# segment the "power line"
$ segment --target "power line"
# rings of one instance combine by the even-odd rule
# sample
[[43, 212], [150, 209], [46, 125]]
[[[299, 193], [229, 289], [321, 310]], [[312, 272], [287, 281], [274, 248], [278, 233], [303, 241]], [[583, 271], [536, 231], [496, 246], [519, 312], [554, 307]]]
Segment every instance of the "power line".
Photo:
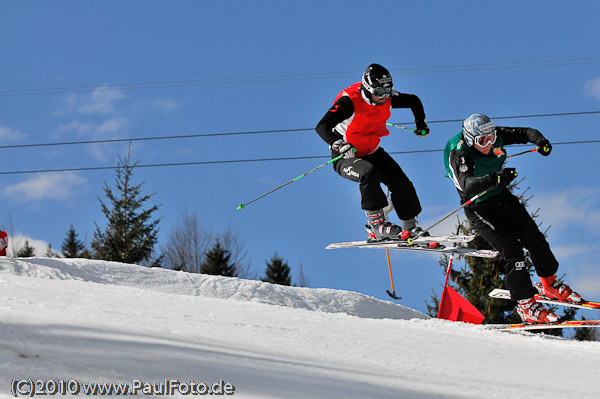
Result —
[[[134, 138], [106, 139], [96, 140], [80, 141], [45, 143], [5, 145], [0, 146], [0, 149], [8, 149], [38, 147], [56, 146], [73, 145], [109, 143], [158, 140], [183, 139], [209, 137], [220, 137], [240, 135], [268, 134], [275, 133], [286, 133], [315, 130], [312, 128], [298, 128], [296, 129], [260, 130], [252, 131], [245, 131], [218, 133], [192, 134], [188, 135], [159, 136]], [[595, 114], [600, 114], [600, 111], [589, 111], [573, 112], [557, 113], [522, 115], [504, 116], [495, 116], [491, 119], [508, 119], [529, 118], [584, 115]], [[448, 120], [440, 120], [428, 121], [428, 124], [443, 123], [450, 123], [461, 122], [465, 119], [452, 119]], [[415, 122], [401, 122], [397, 124], [412, 124]]]
[[[580, 112], [570, 112], [560, 113], [538, 114], [523, 115], [505, 116], [490, 116], [491, 119], [507, 119], [528, 118], [548, 117], [559, 116], [571, 116], [578, 115], [599, 114], [600, 111], [582, 111]], [[441, 120], [429, 122], [427, 123], [438, 123], [459, 122], [463, 122], [465, 119], [456, 119], [452, 120]]]
[[[315, 156], [284, 157], [274, 158], [245, 159], [229, 160], [207, 161], [171, 163], [149, 164], [139, 164], [134, 167], [138, 168], [162, 167], [183, 166], [210, 165], [261, 162], [284, 161], [296, 160], [319, 159], [330, 158], [330, 155], [319, 155]], [[28, 170], [20, 171], [12, 171], [0, 172], [0, 175], [28, 174], [37, 173], [65, 172], [84, 171], [92, 171], [101, 170], [116, 169], [120, 166], [102, 166], [98, 167], [67, 168], [51, 169]], [[390, 152], [391, 155], [404, 154], [413, 154], [439, 152], [443, 152], [443, 149], [429, 149], [427, 150], [418, 150]], [[579, 141], [561, 142], [553, 143], [553, 146], [575, 144], [585, 144], [600, 143], [600, 140], [587, 140], [585, 141]], [[528, 146], [526, 143], [521, 145], [515, 145], [514, 147]]]
[[[25, 89], [10, 89], [0, 90], [0, 97], [34, 95], [74, 93], [96, 91], [129, 90], [200, 86], [231, 84], [258, 83], [299, 80], [329, 79], [358, 76], [362, 71], [346, 72], [312, 73], [224, 78], [219, 78], [199, 80], [198, 79], [110, 84], [105, 84]], [[395, 74], [437, 73], [482, 70], [531, 68], [591, 64], [600, 63], [600, 57], [526, 61], [519, 61], [495, 63], [454, 65], [405, 68], [390, 68]]]
[[[303, 156], [301, 157], [290, 157], [272, 158], [250, 159], [229, 160], [211, 161], [184, 162], [178, 163], [145, 164], [138, 164], [134, 166], [137, 168], [159, 167], [178, 166], [207, 165], [218, 164], [240, 163], [261, 162], [277, 161], [298, 160], [321, 158], [325, 158], [328, 156]], [[0, 172], [0, 175], [21, 174], [57, 172], [86, 171], [100, 170], [117, 169], [119, 166], [104, 166], [102, 167], [68, 168], [20, 171]]]
[[144, 137], [138, 138], [105, 139], [97, 140], [81, 141], [46, 143], [8, 145], [0, 146], [1, 149], [53, 146], [57, 146], [83, 144], [96, 144], [105, 143], [128, 142], [138, 141], [161, 140], [173, 139], [196, 138], [222, 136], [245, 135], [273, 133], [281, 133], [311, 130], [315, 128], [306, 129], [286, 129], [270, 130], [248, 131], [234, 132], [218, 133], [196, 134], [185, 135], [165, 136]]

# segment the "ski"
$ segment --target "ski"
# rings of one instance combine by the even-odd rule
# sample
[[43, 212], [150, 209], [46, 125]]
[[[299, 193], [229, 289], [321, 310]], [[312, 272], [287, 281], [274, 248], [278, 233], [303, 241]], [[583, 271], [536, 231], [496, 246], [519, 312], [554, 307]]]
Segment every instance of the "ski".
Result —
[[486, 324], [482, 326], [487, 329], [505, 331], [528, 330], [558, 329], [567, 328], [574, 328], [591, 327], [600, 328], [600, 320], [581, 320], [579, 321], [566, 321], [554, 323], [542, 324], [529, 324], [525, 323], [513, 324]]
[[450, 247], [446, 247], [442, 245], [432, 248], [430, 247], [424, 242], [420, 244], [410, 244], [406, 242], [389, 240], [391, 241], [376, 241], [372, 242], [364, 241], [358, 241], [335, 243], [329, 244], [325, 249], [332, 249], [351, 248], [355, 247], [360, 248], [379, 248], [401, 250], [406, 250], [432, 252], [470, 256], [488, 258], [493, 258], [498, 255], [498, 251], [486, 250], [480, 250], [464, 248]]
[[419, 236], [411, 240], [410, 242], [415, 243], [443, 242], [460, 243], [466, 243], [471, 241], [475, 239], [476, 235], [443, 235], [441, 236]]
[[433, 242], [443, 242], [462, 243], [466, 243], [472, 241], [477, 235], [441, 235], [439, 236], [419, 236], [413, 239], [409, 239], [409, 241], [394, 240], [368, 241], [354, 241], [346, 243], [335, 243], [330, 245], [346, 245], [343, 247], [350, 246], [359, 246], [358, 244], [388, 244], [392, 243], [399, 244], [427, 244]]
[[[561, 300], [556, 299], [548, 298], [540, 294], [536, 294], [535, 297], [536, 301], [552, 305], [568, 306], [571, 307], [585, 309], [600, 310], [600, 302], [585, 301], [578, 303], [569, 302]], [[493, 289], [488, 295], [493, 298], [511, 300], [510, 292], [504, 289]], [[539, 283], [535, 283], [536, 287], [539, 291]]]

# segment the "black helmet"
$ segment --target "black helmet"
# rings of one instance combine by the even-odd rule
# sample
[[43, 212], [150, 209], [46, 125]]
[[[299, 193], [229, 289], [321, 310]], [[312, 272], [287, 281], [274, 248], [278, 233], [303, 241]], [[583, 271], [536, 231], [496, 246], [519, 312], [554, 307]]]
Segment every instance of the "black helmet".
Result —
[[363, 88], [370, 93], [378, 97], [386, 97], [390, 95], [393, 87], [392, 77], [389, 71], [384, 67], [378, 64], [370, 64], [363, 73], [362, 84]]

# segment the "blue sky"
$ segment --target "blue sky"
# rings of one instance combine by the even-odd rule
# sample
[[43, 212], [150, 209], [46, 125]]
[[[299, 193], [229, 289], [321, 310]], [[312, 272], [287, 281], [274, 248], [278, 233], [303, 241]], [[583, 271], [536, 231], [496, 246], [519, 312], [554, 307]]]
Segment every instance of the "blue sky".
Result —
[[[359, 80], [365, 67], [376, 61], [392, 71], [396, 90], [416, 94], [422, 99], [431, 128], [430, 137], [420, 138], [398, 128], [382, 141], [414, 183], [424, 208], [419, 224], [426, 227], [459, 205], [453, 184], [445, 177], [441, 151], [404, 153], [408, 151], [442, 150], [448, 138], [461, 129], [460, 121], [473, 113], [487, 113], [500, 125], [537, 127], [552, 143], [597, 140], [599, 114], [504, 119], [500, 117], [600, 111], [600, 56], [593, 44], [599, 36], [600, 5], [588, 0], [575, 7], [557, 1], [457, 2], [435, 1], [411, 2], [381, 1], [375, 6], [356, 1], [295, 2], [269, 1], [125, 1], [31, 1], [1, 3], [2, 73], [0, 77], [0, 145], [8, 145], [273, 130], [306, 129], [301, 131], [133, 142], [131, 156], [142, 164], [156, 164], [323, 156], [309, 159], [144, 168], [136, 169], [135, 178], [160, 206], [162, 241], [186, 210], [198, 213], [202, 224], [218, 232], [231, 225], [243, 241], [254, 271], [262, 275], [266, 260], [276, 252], [288, 261], [295, 275], [301, 263], [312, 286], [351, 290], [386, 299], [390, 283], [384, 251], [357, 249], [328, 251], [323, 248], [331, 242], [365, 239], [358, 187], [336, 175], [328, 166], [238, 211], [235, 207], [327, 161], [328, 148], [312, 129], [340, 90]], [[549, 239], [569, 283], [584, 296], [600, 299], [600, 272], [597, 267], [600, 215], [597, 171], [599, 143], [556, 145], [550, 157], [529, 154], [509, 161], [530, 188], [532, 210], [539, 208], [539, 220], [549, 229]], [[88, 245], [97, 224], [105, 225], [97, 198], [104, 198], [103, 185], [114, 183], [114, 170], [0, 175], [0, 228], [6, 228], [11, 220], [16, 232], [39, 244], [59, 248], [71, 223]], [[44, 147], [0, 148], [1, 172], [110, 166], [127, 153], [127, 142]], [[443, 277], [437, 255], [392, 252], [395, 292], [405, 298], [400, 303], [424, 311], [432, 289], [440, 293]], [[413, 120], [410, 110], [393, 110], [390, 121], [410, 125]], [[433, 232], [448, 233], [454, 226], [454, 218]]]

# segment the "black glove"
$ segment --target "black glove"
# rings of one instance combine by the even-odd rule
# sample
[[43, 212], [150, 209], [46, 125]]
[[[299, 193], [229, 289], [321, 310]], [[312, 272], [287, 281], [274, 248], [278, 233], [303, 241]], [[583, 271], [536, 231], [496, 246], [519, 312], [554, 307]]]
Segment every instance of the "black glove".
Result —
[[547, 156], [551, 153], [552, 149], [552, 145], [551, 144], [548, 140], [544, 138], [538, 145], [538, 151], [541, 155], [546, 156]]
[[355, 148], [352, 144], [348, 143], [346, 143], [343, 139], [339, 139], [335, 141], [335, 142], [331, 144], [331, 149], [338, 152], [341, 156], [342, 154], [344, 159], [355, 157]]
[[493, 180], [496, 186], [497, 185], [507, 185], [515, 179], [518, 175], [515, 168], [505, 168], [498, 172], [496, 172], [492, 173]]
[[419, 136], [420, 137], [425, 137], [429, 134], [430, 130], [425, 120], [421, 121], [416, 121], [416, 130], [414, 131], [415, 135]]

